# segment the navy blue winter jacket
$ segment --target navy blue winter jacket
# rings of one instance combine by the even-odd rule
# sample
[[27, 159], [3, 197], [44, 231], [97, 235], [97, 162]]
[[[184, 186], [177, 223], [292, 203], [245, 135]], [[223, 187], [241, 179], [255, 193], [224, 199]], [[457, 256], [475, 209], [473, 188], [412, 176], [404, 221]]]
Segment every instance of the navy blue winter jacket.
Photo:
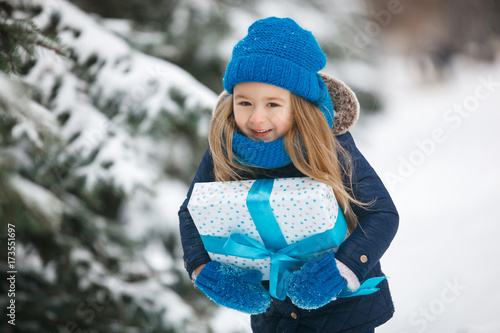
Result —
[[[359, 220], [359, 225], [349, 237], [339, 247], [336, 258], [352, 270], [361, 282], [372, 277], [383, 276], [379, 261], [389, 246], [398, 228], [399, 216], [392, 199], [377, 174], [357, 148], [350, 133], [346, 133], [336, 136], [340, 143], [351, 155], [354, 164], [353, 177], [353, 188], [355, 197], [365, 203], [375, 199], [375, 203], [366, 209], [353, 205], [353, 209]], [[264, 333], [301, 332], [341, 332], [364, 333], [384, 323], [392, 317], [394, 310], [387, 279], [379, 284], [380, 291], [369, 295], [338, 299], [317, 310], [302, 310], [293, 305], [288, 297], [283, 302], [274, 298], [270, 309], [263, 314], [252, 316], [251, 322], [254, 332]], [[179, 211], [181, 237], [186, 268], [190, 277], [195, 268], [210, 261], [187, 207], [194, 183], [214, 181], [213, 162], [208, 149], [199, 167], [185, 201]], [[305, 177], [292, 163], [282, 168], [261, 170], [258, 174], [258, 178]]]

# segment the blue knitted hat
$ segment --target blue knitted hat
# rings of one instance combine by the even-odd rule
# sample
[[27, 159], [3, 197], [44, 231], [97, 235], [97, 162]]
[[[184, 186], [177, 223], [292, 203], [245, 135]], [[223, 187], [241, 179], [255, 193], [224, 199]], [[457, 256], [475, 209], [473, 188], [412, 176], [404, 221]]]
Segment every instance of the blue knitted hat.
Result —
[[325, 83], [318, 73], [326, 64], [326, 56], [310, 31], [301, 28], [296, 22], [289, 18], [270, 17], [255, 22], [249, 27], [247, 36], [238, 42], [232, 51], [232, 58], [227, 67], [223, 81], [224, 87], [227, 92], [232, 94], [234, 85], [243, 82], [260, 82], [274, 85], [288, 90], [312, 102], [322, 110], [331, 128], [334, 116], [331, 99]]

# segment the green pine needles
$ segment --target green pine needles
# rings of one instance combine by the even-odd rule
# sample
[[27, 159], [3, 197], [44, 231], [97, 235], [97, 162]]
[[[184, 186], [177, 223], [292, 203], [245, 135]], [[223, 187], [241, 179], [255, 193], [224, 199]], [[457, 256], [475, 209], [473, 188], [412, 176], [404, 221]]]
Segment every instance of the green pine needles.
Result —
[[59, 38], [50, 36], [40, 30], [31, 19], [15, 17], [16, 8], [11, 4], [4, 1], [0, 1], [0, 70], [9, 73], [18, 73], [24, 61], [35, 56], [35, 52], [40, 48], [55, 52], [56, 54], [63, 55], [66, 53], [63, 48]]

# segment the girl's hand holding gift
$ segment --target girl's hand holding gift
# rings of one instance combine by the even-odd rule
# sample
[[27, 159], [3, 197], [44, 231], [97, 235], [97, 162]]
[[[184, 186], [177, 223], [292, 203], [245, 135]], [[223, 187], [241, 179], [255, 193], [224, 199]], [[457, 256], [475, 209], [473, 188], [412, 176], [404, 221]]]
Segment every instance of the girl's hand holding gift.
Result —
[[337, 295], [346, 285], [346, 281], [341, 275], [337, 267], [334, 252], [330, 251], [321, 257], [308, 261], [301, 269], [293, 273], [286, 281], [287, 294], [295, 305], [303, 309], [314, 309], [319, 308], [335, 300]]
[[257, 314], [265, 312], [269, 307], [271, 303], [271, 298], [268, 292], [261, 284], [262, 274], [259, 270], [248, 270], [235, 267], [231, 265], [225, 264], [219, 262], [211, 261], [206, 264], [201, 270], [195, 281], [196, 286], [211, 299], [216, 303], [223, 306], [251, 314]]

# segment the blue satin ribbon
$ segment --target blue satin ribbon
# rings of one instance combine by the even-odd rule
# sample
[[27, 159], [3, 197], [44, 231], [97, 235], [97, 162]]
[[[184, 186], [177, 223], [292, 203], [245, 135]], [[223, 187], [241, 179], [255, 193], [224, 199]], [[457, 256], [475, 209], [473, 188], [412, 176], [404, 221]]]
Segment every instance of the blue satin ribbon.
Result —
[[[256, 228], [264, 243], [263, 244], [245, 235], [232, 233], [229, 237], [224, 237], [201, 235], [206, 251], [223, 255], [230, 255], [250, 259], [261, 259], [270, 258], [270, 287], [269, 292], [272, 297], [282, 300], [286, 299], [286, 293], [284, 282], [291, 273], [299, 268], [316, 253], [325, 251], [339, 246], [343, 241], [347, 232], [347, 225], [344, 215], [339, 209], [337, 219], [333, 228], [322, 233], [316, 234], [295, 243], [288, 245], [273, 214], [269, 201], [274, 181], [273, 179], [259, 179], [254, 182], [247, 196], [247, 206]], [[378, 290], [375, 286], [385, 278], [373, 278], [365, 281], [355, 293], [345, 288], [337, 297], [349, 297], [369, 294]]]
[[255, 181], [248, 193], [246, 201], [248, 210], [251, 216], [257, 230], [265, 246], [271, 250], [276, 251], [287, 246], [287, 243], [275, 218], [269, 200], [273, 188], [274, 180], [272, 179], [260, 179]]

